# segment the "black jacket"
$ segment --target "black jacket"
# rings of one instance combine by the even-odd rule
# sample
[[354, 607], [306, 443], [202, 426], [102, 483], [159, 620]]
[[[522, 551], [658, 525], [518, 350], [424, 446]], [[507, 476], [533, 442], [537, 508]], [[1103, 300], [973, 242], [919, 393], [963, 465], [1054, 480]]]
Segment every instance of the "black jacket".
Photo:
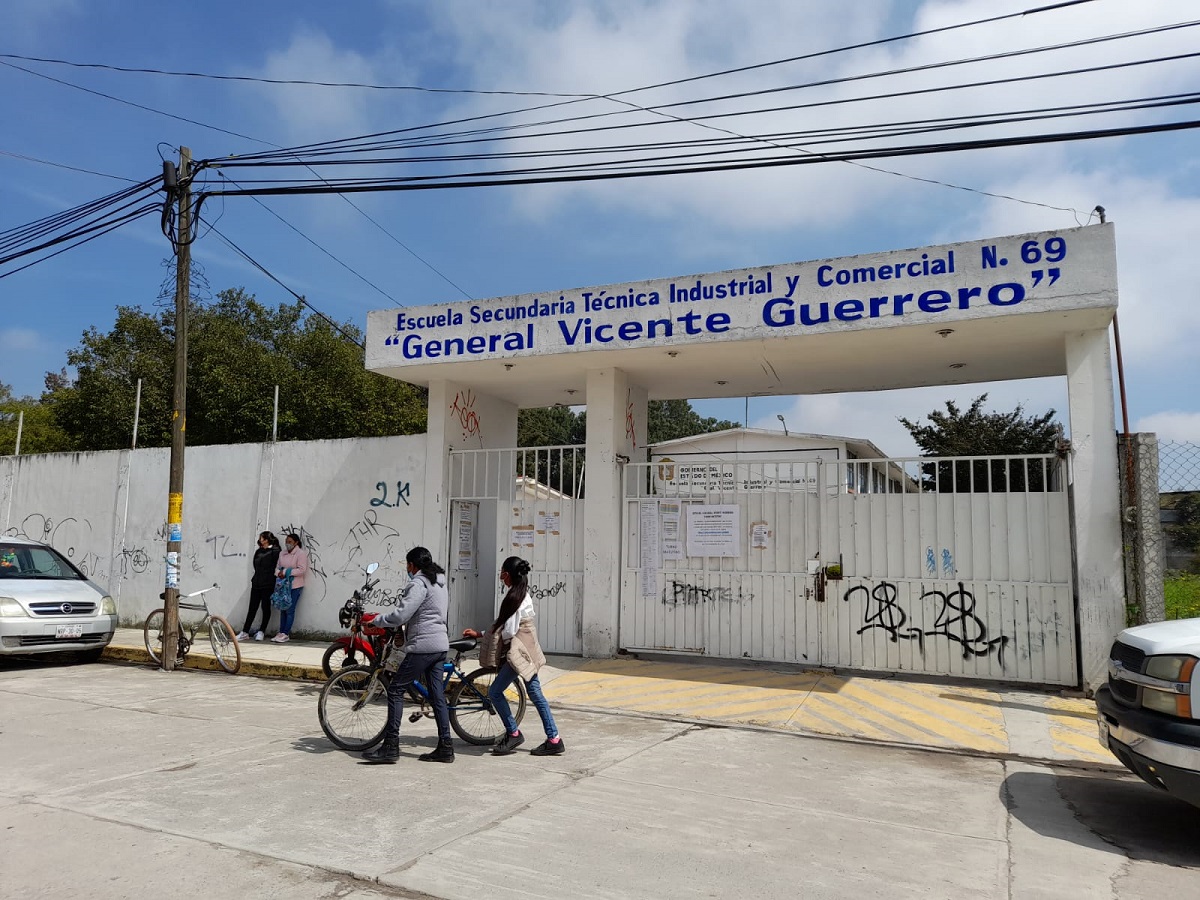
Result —
[[275, 582], [275, 574], [276, 564], [281, 552], [280, 548], [275, 547], [265, 548], [260, 547], [254, 552], [253, 564], [254, 572], [252, 578], [252, 587], [273, 587]]

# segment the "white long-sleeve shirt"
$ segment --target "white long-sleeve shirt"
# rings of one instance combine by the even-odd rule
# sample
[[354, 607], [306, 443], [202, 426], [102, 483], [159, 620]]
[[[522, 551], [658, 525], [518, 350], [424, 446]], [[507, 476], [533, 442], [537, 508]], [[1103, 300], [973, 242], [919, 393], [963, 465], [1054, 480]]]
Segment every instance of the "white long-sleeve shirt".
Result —
[[501, 628], [501, 636], [503, 640], [509, 641], [513, 639], [518, 631], [522, 620], [535, 617], [536, 612], [528, 593], [521, 604], [513, 615], [504, 622]]

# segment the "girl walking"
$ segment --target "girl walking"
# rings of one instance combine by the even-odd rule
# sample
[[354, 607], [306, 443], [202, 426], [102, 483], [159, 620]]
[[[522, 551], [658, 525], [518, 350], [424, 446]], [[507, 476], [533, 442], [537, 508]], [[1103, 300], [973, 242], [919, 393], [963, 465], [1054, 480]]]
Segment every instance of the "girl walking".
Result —
[[[536, 756], [560, 755], [565, 752], [565, 745], [558, 733], [554, 719], [539, 682], [538, 671], [546, 662], [538, 641], [534, 624], [535, 610], [529, 597], [528, 586], [529, 562], [513, 555], [504, 561], [499, 576], [501, 583], [508, 589], [490, 631], [500, 631], [504, 660], [489, 690], [489, 698], [506, 727], [506, 734], [493, 748], [492, 755], [510, 755], [525, 741], [524, 735], [519, 730], [504, 692], [518, 676], [522, 679], [541, 720], [547, 739], [529, 753]], [[465, 637], [482, 638], [483, 634], [473, 629], [464, 629]]]

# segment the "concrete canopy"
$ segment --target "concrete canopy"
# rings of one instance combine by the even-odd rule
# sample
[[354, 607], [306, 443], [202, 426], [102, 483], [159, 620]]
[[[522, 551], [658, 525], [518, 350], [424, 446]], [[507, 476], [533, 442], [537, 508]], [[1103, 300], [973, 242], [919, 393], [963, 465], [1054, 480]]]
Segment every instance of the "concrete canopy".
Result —
[[447, 305], [371, 312], [368, 320], [367, 367], [422, 386], [441, 379], [476, 388], [521, 408], [584, 403], [587, 370], [619, 368], [652, 399], [731, 397], [865, 391], [1067, 374], [1066, 335], [1107, 328], [1117, 305], [1114, 226], [1098, 226], [819, 261]]

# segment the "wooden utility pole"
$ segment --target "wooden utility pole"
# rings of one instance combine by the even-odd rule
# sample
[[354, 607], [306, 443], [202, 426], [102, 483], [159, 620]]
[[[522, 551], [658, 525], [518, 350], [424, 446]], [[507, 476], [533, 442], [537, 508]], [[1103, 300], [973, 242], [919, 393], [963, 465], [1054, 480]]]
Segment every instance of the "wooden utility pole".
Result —
[[170, 451], [167, 558], [164, 603], [163, 647], [161, 657], [163, 671], [171, 671], [176, 667], [179, 629], [179, 577], [182, 548], [182, 521], [186, 427], [187, 321], [190, 299], [190, 244], [191, 240], [190, 177], [191, 156], [189, 147], [181, 147], [179, 167], [176, 178], [176, 191], [178, 210], [175, 232], [176, 272], [175, 317], [175, 358], [171, 453]]

